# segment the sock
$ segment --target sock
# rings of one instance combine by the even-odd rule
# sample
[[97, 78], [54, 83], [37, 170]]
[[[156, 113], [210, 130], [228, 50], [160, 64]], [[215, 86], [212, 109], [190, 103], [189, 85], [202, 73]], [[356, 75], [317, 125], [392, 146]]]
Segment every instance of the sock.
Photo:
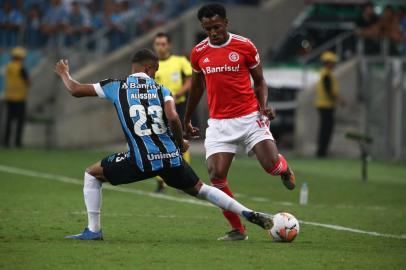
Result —
[[235, 200], [222, 191], [217, 188], [204, 184], [203, 184], [200, 189], [198, 195], [199, 198], [205, 199], [213, 204], [234, 214], [244, 216], [242, 212], [252, 212], [252, 210], [246, 207]]
[[102, 199], [101, 189], [102, 183], [93, 176], [85, 172], [84, 179], [84, 189], [83, 187], [84, 199], [88, 216], [88, 227], [90, 231], [95, 232], [99, 232], [101, 228], [100, 221], [100, 211]]
[[[223, 208], [223, 214], [225, 218], [226, 218], [233, 229], [238, 229], [241, 233], [245, 233], [245, 228], [242, 223], [238, 215], [227, 209]], [[228, 186], [228, 184], [227, 179], [223, 178], [225, 179], [213, 179], [211, 180], [212, 184], [214, 187], [219, 189], [230, 197], [234, 198], [233, 194]]]
[[280, 154], [279, 153], [279, 158], [275, 165], [270, 169], [268, 169], [265, 171], [272, 175], [280, 175], [286, 172], [288, 165], [284, 157]]

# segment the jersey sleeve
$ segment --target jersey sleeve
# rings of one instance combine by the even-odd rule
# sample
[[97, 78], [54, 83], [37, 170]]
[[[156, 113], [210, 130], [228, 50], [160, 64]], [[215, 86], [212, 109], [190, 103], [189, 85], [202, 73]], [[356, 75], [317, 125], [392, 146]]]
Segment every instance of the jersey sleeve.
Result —
[[93, 84], [95, 90], [97, 94], [100, 98], [104, 98], [109, 100], [113, 102], [117, 99], [118, 93], [120, 86], [120, 80], [106, 79], [99, 82], [100, 83]]
[[254, 44], [249, 40], [248, 39], [247, 54], [246, 58], [247, 66], [250, 68], [248, 69], [253, 69], [257, 67], [260, 63], [260, 58], [257, 50]]
[[164, 102], [166, 102], [170, 100], [174, 101], [172, 100], [174, 100], [169, 89], [163, 86], [161, 88], [163, 94], [164, 100]]
[[182, 74], [183, 72], [184, 76], [189, 77], [192, 75], [192, 68], [190, 63], [187, 59], [186, 57], [182, 57], [181, 60], [181, 66]]
[[199, 66], [199, 58], [196, 52], [196, 49], [193, 49], [190, 56], [191, 66], [193, 71], [199, 73], [201, 72], [201, 68]]

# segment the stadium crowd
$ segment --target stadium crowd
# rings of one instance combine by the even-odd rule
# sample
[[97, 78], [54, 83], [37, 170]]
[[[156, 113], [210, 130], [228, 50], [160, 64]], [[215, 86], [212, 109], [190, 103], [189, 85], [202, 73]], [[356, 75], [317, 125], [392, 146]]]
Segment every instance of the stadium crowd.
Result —
[[402, 55], [406, 54], [406, 6], [399, 6], [396, 8], [390, 5], [386, 6], [379, 17], [375, 12], [374, 5], [371, 3], [367, 3], [364, 8], [362, 15], [356, 23], [357, 27], [357, 34], [362, 37], [366, 38], [368, 42], [366, 50], [370, 52], [374, 50], [374, 45], [376, 48], [376, 41], [383, 39], [388, 39], [391, 43], [391, 50], [398, 50]]
[[[154, 0], [136, 0], [132, 1], [124, 0], [46, 0], [1, 0], [0, 5], [0, 48], [11, 48], [17, 45], [22, 45], [28, 48], [38, 48], [48, 45], [62, 44], [69, 47], [82, 38], [91, 34], [100, 29], [107, 29], [109, 40], [109, 50], [115, 49], [133, 37], [144, 33], [165, 23], [169, 18], [174, 17], [189, 8], [206, 1], [192, 0], [174, 0], [170, 1]], [[261, 1], [231, 0], [224, 0], [223, 3], [238, 4], [257, 4]]]

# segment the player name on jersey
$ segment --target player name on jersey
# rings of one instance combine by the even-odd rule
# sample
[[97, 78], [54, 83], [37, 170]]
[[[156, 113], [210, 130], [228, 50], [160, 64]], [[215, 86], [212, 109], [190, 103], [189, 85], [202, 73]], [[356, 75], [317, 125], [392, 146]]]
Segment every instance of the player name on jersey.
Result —
[[204, 74], [208, 74], [222, 72], [239, 72], [240, 68], [240, 65], [232, 66], [225, 64], [225, 65], [217, 67], [210, 67], [208, 66], [203, 69], [202, 70]]
[[131, 95], [131, 99], [156, 99], [158, 98], [158, 94], [156, 93], [134, 93], [132, 94]]
[[151, 154], [153, 153], [148, 154], [147, 157], [149, 161], [165, 159], [179, 157], [180, 155], [180, 154], [179, 150], [176, 150], [176, 151], [168, 153], [160, 153], [162, 152], [155, 154]]

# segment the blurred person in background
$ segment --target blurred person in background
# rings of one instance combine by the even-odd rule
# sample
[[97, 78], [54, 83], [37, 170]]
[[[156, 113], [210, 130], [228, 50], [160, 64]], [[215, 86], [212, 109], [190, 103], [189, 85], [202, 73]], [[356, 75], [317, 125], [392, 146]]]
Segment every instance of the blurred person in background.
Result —
[[62, 45], [63, 42], [62, 37], [63, 30], [65, 29], [65, 23], [67, 15], [67, 10], [61, 2], [61, 0], [51, 0], [50, 5], [44, 16], [43, 21], [41, 28], [43, 33], [48, 39], [48, 45], [53, 47]]
[[12, 1], [4, 1], [2, 8], [0, 11], [0, 47], [13, 47], [17, 45], [18, 41], [18, 34], [22, 28], [23, 22], [23, 15], [18, 8], [12, 6]]
[[399, 26], [401, 36], [401, 40], [399, 46], [399, 50], [401, 54], [402, 55], [406, 55], [406, 8], [405, 6], [401, 6], [398, 10], [397, 15]]
[[316, 89], [315, 107], [317, 108], [320, 120], [318, 136], [318, 146], [316, 156], [321, 158], [327, 156], [329, 146], [332, 136], [335, 121], [334, 114], [337, 103], [344, 103], [343, 99], [340, 98], [339, 93], [339, 88], [337, 80], [333, 72], [334, 67], [338, 61], [338, 57], [334, 52], [326, 51], [321, 55], [321, 59], [323, 66], [320, 72], [320, 78], [317, 84]]
[[156, 27], [163, 25], [168, 19], [167, 8], [167, 7], [163, 1], [155, 1], [157, 2], [152, 2], [149, 6], [145, 15], [142, 20], [138, 23], [137, 27], [139, 30], [141, 34], [145, 33]]
[[397, 50], [396, 45], [402, 41], [402, 34], [400, 30], [399, 21], [398, 17], [395, 14], [393, 7], [390, 5], [386, 5], [382, 14], [376, 23], [366, 27], [360, 29], [358, 32], [359, 35], [365, 38], [373, 39], [377, 40], [382, 39], [388, 39], [390, 42], [390, 52], [396, 54]]
[[11, 55], [12, 59], [8, 65], [7, 63], [5, 74], [5, 97], [7, 114], [6, 121], [6, 125], [3, 144], [6, 148], [10, 146], [10, 140], [12, 129], [12, 125], [16, 123], [15, 138], [15, 143], [17, 147], [22, 147], [22, 139], [25, 117], [26, 100], [30, 84], [30, 79], [28, 74], [23, 65], [24, 58], [26, 57], [26, 51], [21, 47], [17, 47], [12, 50]]
[[108, 34], [109, 38], [109, 50], [111, 51], [116, 49], [122, 45], [125, 40], [125, 34], [123, 20], [123, 15], [121, 10], [121, 6], [119, 2], [115, 2], [111, 3], [105, 3], [104, 10], [104, 24], [110, 29]]
[[379, 17], [376, 14], [374, 10], [374, 6], [372, 3], [368, 3], [364, 5], [361, 17], [357, 19], [356, 24], [357, 27], [361, 29], [360, 30], [370, 27], [374, 25], [378, 22]]
[[[86, 5], [88, 12], [89, 10], [90, 18], [90, 31], [89, 35], [93, 34], [94, 32], [103, 27], [104, 27], [104, 16], [102, 10], [102, 5], [96, 0], [92, 0], [94, 1], [89, 1]], [[89, 50], [94, 50], [96, 46], [96, 40], [91, 40], [93, 41], [89, 42], [87, 46]]]
[[25, 40], [25, 44], [30, 48], [36, 48], [40, 47], [44, 45], [44, 37], [41, 31], [41, 26], [42, 12], [39, 5], [35, 4], [30, 6], [28, 12], [26, 21], [25, 26], [24, 34]]
[[[161, 32], [156, 35], [154, 41], [154, 49], [159, 59], [159, 68], [155, 76], [156, 82], [163, 85], [170, 90], [176, 104], [176, 109], [181, 120], [182, 118], [183, 120], [186, 106], [186, 97], [191, 85], [191, 81], [192, 69], [190, 64], [186, 57], [182, 56], [174, 55], [171, 52], [171, 39], [169, 35]], [[164, 191], [164, 182], [160, 179], [158, 179], [158, 186], [155, 192], [160, 192]], [[190, 163], [190, 154], [187, 150], [183, 155], [186, 162]]]
[[379, 25], [381, 36], [388, 38], [394, 42], [397, 43], [401, 41], [401, 34], [400, 30], [398, 17], [396, 15], [394, 9], [391, 5], [386, 5], [383, 14], [380, 19], [379, 21]]
[[84, 34], [90, 33], [92, 29], [91, 26], [91, 21], [89, 13], [85, 6], [81, 6], [81, 4], [77, 1], [73, 1], [71, 4], [71, 8], [66, 17], [65, 22], [65, 28], [66, 38], [65, 42], [68, 46], [74, 43], [79, 41]]

